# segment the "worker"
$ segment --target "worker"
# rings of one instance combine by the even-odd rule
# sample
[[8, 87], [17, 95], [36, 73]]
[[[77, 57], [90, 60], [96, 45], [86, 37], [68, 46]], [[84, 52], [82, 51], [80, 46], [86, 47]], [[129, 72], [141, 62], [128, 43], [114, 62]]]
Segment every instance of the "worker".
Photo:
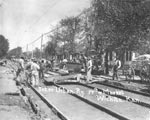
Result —
[[[19, 59], [15, 60], [17, 68], [16, 72], [16, 76], [15, 76], [14, 80], [21, 82], [21, 72], [22, 74], [24, 71], [24, 57], [22, 55]], [[19, 77], [20, 75], [20, 78], [17, 77]]]
[[35, 59], [31, 60], [34, 62], [31, 63], [31, 67], [32, 79], [32, 85], [36, 87], [39, 85], [39, 74], [40, 66], [38, 65], [36, 60]]
[[114, 61], [113, 72], [113, 80], [116, 78], [118, 81], [118, 71], [121, 66], [121, 62], [118, 58], [117, 56], [114, 60], [116, 61]]
[[88, 58], [87, 67], [87, 83], [89, 83], [92, 79], [92, 74], [91, 76], [92, 68], [92, 58], [90, 57]]

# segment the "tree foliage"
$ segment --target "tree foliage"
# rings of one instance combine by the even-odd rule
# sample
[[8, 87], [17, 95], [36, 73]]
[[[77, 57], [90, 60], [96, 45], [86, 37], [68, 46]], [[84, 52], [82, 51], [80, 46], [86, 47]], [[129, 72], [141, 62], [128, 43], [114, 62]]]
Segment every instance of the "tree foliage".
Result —
[[2, 35], [0, 35], [0, 58], [6, 56], [7, 53], [9, 49], [9, 43], [7, 39]]
[[80, 19], [76, 17], [68, 17], [64, 19], [63, 19], [59, 22], [60, 26], [59, 30], [57, 26], [56, 30], [53, 32], [54, 33], [49, 36], [50, 40], [47, 44], [44, 51], [45, 51], [46, 56], [52, 56], [52, 57], [58, 54], [60, 55], [64, 55], [67, 56], [69, 54], [74, 54], [72, 53], [76, 52], [76, 47], [75, 38], [77, 34], [79, 31], [80, 27], [79, 22], [80, 24]]
[[33, 50], [34, 57], [39, 58], [41, 57], [41, 50], [40, 49], [36, 47], [34, 51]]
[[93, 0], [92, 5], [94, 9], [92, 17], [94, 22], [94, 33], [96, 36], [103, 44], [106, 48], [111, 45], [114, 50], [117, 48], [119, 50], [123, 50], [125, 49], [132, 50], [136, 51], [137, 50], [148, 40], [146, 36], [148, 35], [150, 26], [150, 1], [136, 0]]
[[22, 48], [20, 47], [16, 47], [18, 48], [15, 48], [9, 51], [8, 54], [9, 57], [13, 56], [17, 57], [21, 57], [19, 56], [22, 55]]
[[75, 41], [75, 37], [77, 33], [78, 33], [80, 29], [80, 24], [79, 26], [80, 20], [78, 17], [67, 17], [69, 18], [62, 19], [60, 22], [61, 28], [62, 26], [61, 33], [61, 41], [62, 41], [64, 45], [64, 49], [67, 51], [68, 51], [69, 54], [71, 54], [75, 52], [75, 45], [76, 47]]
[[52, 56], [52, 57], [56, 55], [57, 52], [56, 51], [57, 44], [54, 42], [53, 41], [49, 41], [47, 44], [47, 46], [45, 48], [45, 52], [46, 56]]
[[91, 19], [93, 26], [92, 30], [92, 34], [94, 37], [95, 43], [95, 47], [98, 49], [105, 50], [106, 55], [105, 56], [105, 65], [107, 70], [106, 70], [108, 73], [108, 51], [115, 51], [122, 61], [124, 60], [124, 54], [126, 50], [129, 51], [141, 51], [145, 50], [140, 48], [145, 47], [149, 48], [146, 43], [149, 43], [149, 38], [148, 36], [150, 32], [150, 1], [136, 0], [92, 0], [92, 8]]

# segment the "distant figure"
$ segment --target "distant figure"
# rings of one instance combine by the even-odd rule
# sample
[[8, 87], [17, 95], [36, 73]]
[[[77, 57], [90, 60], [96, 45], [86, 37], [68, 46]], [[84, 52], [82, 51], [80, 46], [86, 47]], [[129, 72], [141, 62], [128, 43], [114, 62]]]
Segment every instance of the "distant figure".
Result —
[[69, 61], [67, 59], [63, 59], [63, 62], [66, 63]]
[[54, 67], [54, 63], [55, 59], [53, 57], [50, 61], [51, 67], [51, 69], [52, 71]]
[[32, 64], [31, 65], [32, 81], [32, 85], [34, 86], [38, 86], [39, 84], [39, 72], [40, 66], [38, 65], [36, 60], [33, 60]]
[[87, 67], [86, 62], [87, 64], [87, 59], [85, 55], [83, 54], [81, 54], [81, 61], [84, 71], [87, 72]]
[[48, 61], [47, 59], [46, 64], [46, 72], [53, 70], [52, 69], [51, 61]]
[[25, 71], [26, 78], [26, 80], [30, 85], [32, 81], [31, 77], [32, 78], [31, 68], [32, 62], [30, 59], [28, 62], [27, 60], [27, 63], [25, 67], [26, 73]]
[[66, 69], [66, 65], [68, 61], [67, 59], [63, 59], [62, 63], [63, 61], [63, 69]]
[[118, 70], [121, 66], [121, 61], [117, 58], [115, 58], [115, 60], [113, 68], [113, 81], [115, 78], [115, 76], [118, 81]]
[[90, 57], [88, 58], [87, 67], [87, 82], [91, 81], [92, 79], [92, 74], [91, 76], [92, 69], [92, 65], [93, 67], [92, 62], [92, 58]]
[[40, 79], [44, 79], [44, 74], [45, 64], [43, 59], [42, 61], [41, 59], [40, 64], [39, 77]]
[[17, 65], [16, 63], [17, 67], [16, 76], [14, 79], [17, 81], [21, 81], [19, 80], [18, 79], [18, 78], [21, 74], [21, 72], [24, 72], [24, 57], [21, 57], [17, 60], [16, 61]]

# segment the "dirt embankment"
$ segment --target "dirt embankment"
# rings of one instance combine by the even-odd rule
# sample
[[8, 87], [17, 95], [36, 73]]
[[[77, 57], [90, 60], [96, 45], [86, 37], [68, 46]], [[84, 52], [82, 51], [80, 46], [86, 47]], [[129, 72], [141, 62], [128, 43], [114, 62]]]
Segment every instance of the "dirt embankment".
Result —
[[13, 77], [14, 77], [10, 71], [9, 73], [9, 69], [7, 69], [4, 67], [0, 67], [0, 119], [3, 120], [40, 120], [40, 116], [37, 116], [32, 110], [29, 104], [26, 104], [20, 95], [18, 90], [15, 84], [15, 81], [13, 81]]
[[7, 93], [9, 94], [1, 94], [0, 97], [0, 112], [1, 120], [38, 120], [38, 119], [40, 120], [40, 118], [37, 118], [39, 117], [35, 115], [32, 110], [28, 104], [25, 104], [25, 103], [21, 97], [17, 93], [11, 94]]

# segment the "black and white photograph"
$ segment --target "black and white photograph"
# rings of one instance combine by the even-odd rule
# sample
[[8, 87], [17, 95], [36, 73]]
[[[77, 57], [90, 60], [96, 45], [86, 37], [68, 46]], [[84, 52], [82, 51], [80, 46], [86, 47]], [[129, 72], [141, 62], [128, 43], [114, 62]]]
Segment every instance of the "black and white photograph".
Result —
[[150, 0], [0, 0], [0, 120], [150, 120]]

